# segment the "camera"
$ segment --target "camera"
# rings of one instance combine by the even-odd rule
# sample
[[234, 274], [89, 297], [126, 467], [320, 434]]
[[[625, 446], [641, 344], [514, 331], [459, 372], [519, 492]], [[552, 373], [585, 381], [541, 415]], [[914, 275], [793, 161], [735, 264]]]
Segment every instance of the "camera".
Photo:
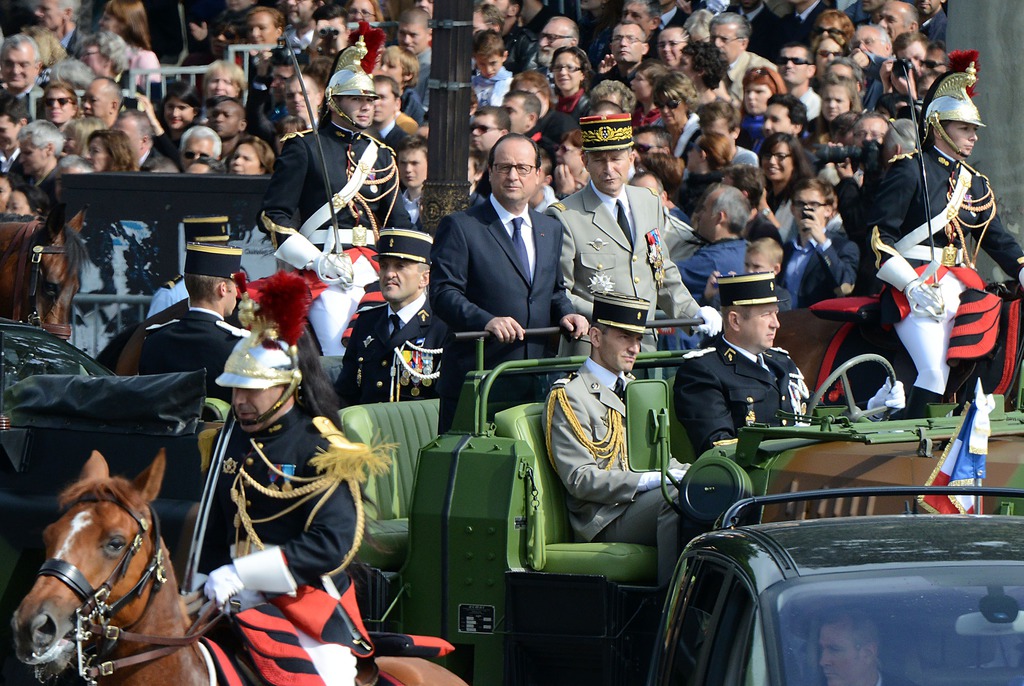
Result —
[[859, 168], [869, 174], [876, 174], [881, 171], [881, 144], [876, 141], [867, 141], [862, 147], [850, 146], [836, 146], [820, 145], [815, 148], [815, 156], [822, 164], [835, 163], [842, 163], [849, 159], [855, 168]]

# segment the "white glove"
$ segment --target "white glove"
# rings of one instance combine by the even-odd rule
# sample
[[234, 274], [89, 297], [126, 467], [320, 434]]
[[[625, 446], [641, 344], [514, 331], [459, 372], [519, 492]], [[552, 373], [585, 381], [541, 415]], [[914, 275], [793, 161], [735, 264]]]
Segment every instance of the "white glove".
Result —
[[906, 403], [904, 386], [901, 381], [897, 381], [894, 386], [888, 378], [887, 378], [884, 384], [874, 395], [868, 402], [867, 409], [870, 411], [884, 406], [892, 410], [899, 410], [905, 408]]
[[674, 468], [667, 470], [673, 479], [677, 482], [681, 480], [685, 475], [688, 469], [689, 465], [685, 464], [682, 468]]
[[722, 331], [722, 318], [717, 309], [709, 306], [703, 306], [699, 308], [699, 313], [704, 323], [696, 327], [696, 330], [708, 336], [715, 336]]
[[905, 292], [913, 315], [921, 317], [929, 317], [939, 322], [944, 320], [944, 304], [939, 288], [926, 285], [919, 280], [915, 280], [906, 287]]
[[314, 268], [318, 276], [324, 283], [340, 285], [344, 289], [351, 287], [353, 280], [353, 267], [350, 258], [345, 254], [328, 253], [319, 255], [314, 261]]
[[642, 473], [637, 488], [637, 493], [644, 493], [660, 486], [661, 480], [661, 473], [657, 471], [651, 471]]
[[242, 591], [245, 587], [233, 563], [219, 567], [211, 572], [204, 586], [204, 594], [210, 600], [214, 600], [219, 607], [223, 607], [231, 597]]
[[1023, 289], [1024, 287], [1024, 269], [1021, 269], [1018, 274], [1018, 280], [1022, 287]]

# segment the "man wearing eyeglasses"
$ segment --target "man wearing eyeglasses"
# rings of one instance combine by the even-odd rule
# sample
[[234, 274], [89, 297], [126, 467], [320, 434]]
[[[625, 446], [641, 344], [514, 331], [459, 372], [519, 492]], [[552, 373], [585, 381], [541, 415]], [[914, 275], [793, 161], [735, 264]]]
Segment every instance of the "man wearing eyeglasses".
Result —
[[539, 35], [537, 58], [537, 71], [546, 76], [549, 72], [553, 55], [556, 50], [562, 47], [572, 47], [578, 45], [579, 39], [579, 30], [577, 24], [569, 18], [558, 16], [549, 20]]
[[[657, 194], [649, 189], [626, 186], [633, 144], [630, 114], [586, 116], [580, 120], [583, 137], [584, 160], [591, 181], [581, 190], [549, 208], [548, 213], [561, 222], [565, 238], [561, 250], [561, 267], [574, 309], [587, 316], [591, 315], [595, 296], [615, 291], [644, 299], [651, 303], [650, 319], [654, 319], [655, 308], [660, 308], [672, 318], [700, 318], [705, 322], [697, 327], [702, 333], [713, 335], [720, 329], [721, 317], [714, 308], [700, 307], [683, 284], [665, 242], [668, 225]], [[589, 354], [589, 347], [586, 342], [576, 342], [565, 354]], [[652, 332], [644, 336], [644, 350], [655, 350], [657, 340]]]
[[750, 22], [747, 18], [733, 12], [725, 12], [714, 17], [710, 24], [710, 40], [719, 50], [730, 66], [723, 81], [735, 103], [741, 103], [743, 94], [743, 78], [749, 69], [759, 67], [775, 69], [775, 65], [763, 57], [747, 50], [752, 30]]
[[726, 11], [739, 14], [744, 17], [751, 23], [752, 31], [749, 41], [748, 48], [751, 52], [766, 57], [771, 58], [778, 54], [782, 41], [782, 20], [761, 0], [741, 0], [737, 3], [733, 3]]
[[597, 69], [598, 74], [597, 81], [616, 80], [621, 82], [628, 86], [632, 79], [637, 67], [647, 54], [649, 50], [646, 33], [640, 25], [631, 23], [620, 23], [614, 27], [611, 37], [610, 46], [611, 53], [604, 59]]
[[808, 47], [798, 43], [789, 43], [781, 48], [777, 62], [779, 72], [787, 88], [788, 93], [799, 98], [806, 108], [808, 121], [814, 121], [820, 115], [821, 99], [811, 86], [811, 81], [814, 77], [816, 72], [816, 66]]
[[[554, 220], [530, 209], [529, 202], [541, 184], [539, 147], [531, 139], [514, 133], [502, 137], [491, 150], [488, 162], [492, 188], [491, 198], [465, 211], [451, 214], [440, 221], [431, 253], [430, 302], [434, 312], [454, 331], [485, 331], [489, 334], [484, 351], [484, 366], [488, 369], [505, 360], [546, 358], [556, 353], [545, 338], [525, 338], [523, 330], [558, 325], [576, 339], [590, 331], [586, 317], [576, 314], [567, 293], [559, 261], [563, 228]], [[442, 434], [452, 426], [456, 404], [466, 373], [475, 367], [475, 341], [447, 343], [437, 391], [440, 398], [438, 430]], [[513, 379], [500, 395], [508, 400], [512, 396], [530, 399], [533, 380]]]

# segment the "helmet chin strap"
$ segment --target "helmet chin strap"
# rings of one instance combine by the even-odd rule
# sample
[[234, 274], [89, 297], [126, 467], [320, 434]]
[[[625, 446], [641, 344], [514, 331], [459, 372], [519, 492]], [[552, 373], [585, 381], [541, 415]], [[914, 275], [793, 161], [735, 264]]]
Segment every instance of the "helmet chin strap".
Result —
[[239, 423], [243, 426], [258, 426], [269, 420], [294, 394], [297, 399], [297, 390], [303, 374], [297, 369], [293, 371], [292, 380], [285, 387], [278, 399], [268, 410], [251, 420], [243, 420], [239, 418]]
[[355, 131], [360, 132], [364, 131], [366, 127], [362, 127], [355, 122], [348, 113], [341, 109], [339, 105], [335, 101], [334, 96], [331, 96], [328, 102], [328, 106], [330, 110], [345, 120], [346, 126], [350, 126]]
[[960, 148], [950, 137], [935, 114], [933, 114], [929, 119], [929, 124], [931, 128], [952, 150], [958, 157], [966, 157]]

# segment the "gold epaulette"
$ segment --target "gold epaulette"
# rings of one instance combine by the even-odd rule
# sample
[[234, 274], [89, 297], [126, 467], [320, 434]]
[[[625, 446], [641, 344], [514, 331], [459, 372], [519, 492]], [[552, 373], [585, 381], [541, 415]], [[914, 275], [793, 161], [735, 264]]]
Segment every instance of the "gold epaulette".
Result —
[[282, 144], [292, 138], [298, 137], [302, 137], [306, 134], [313, 131], [312, 127], [304, 130], [292, 132], [285, 134], [279, 139]]
[[173, 287], [183, 279], [183, 275], [179, 275], [163, 284], [162, 288], [172, 289]]
[[370, 476], [386, 474], [391, 466], [391, 452], [395, 449], [396, 445], [382, 443], [371, 445], [353, 442], [346, 438], [340, 429], [327, 417], [320, 416], [313, 418], [314, 426], [328, 442], [330, 447], [308, 462], [323, 476], [336, 481], [349, 480], [364, 484]]
[[561, 202], [557, 202], [549, 205], [549, 209], [554, 209], [561, 212], [566, 210], [566, 206]]
[[732, 438], [730, 439], [725, 439], [713, 442], [712, 444], [714, 447], [718, 447], [735, 444], [738, 442], [738, 438]]
[[903, 159], [911, 159], [919, 152], [915, 149], [908, 152], [898, 154], [894, 156], [888, 160], [888, 164], [891, 165], [897, 161]]
[[643, 186], [640, 188], [645, 188], [652, 193], [652, 194], [655, 198], [659, 198], [658, 193], [655, 189], [649, 187]]
[[222, 428], [212, 428], [201, 431], [198, 436], [198, 446], [201, 458], [201, 469], [204, 473], [208, 470], [217, 436]]

